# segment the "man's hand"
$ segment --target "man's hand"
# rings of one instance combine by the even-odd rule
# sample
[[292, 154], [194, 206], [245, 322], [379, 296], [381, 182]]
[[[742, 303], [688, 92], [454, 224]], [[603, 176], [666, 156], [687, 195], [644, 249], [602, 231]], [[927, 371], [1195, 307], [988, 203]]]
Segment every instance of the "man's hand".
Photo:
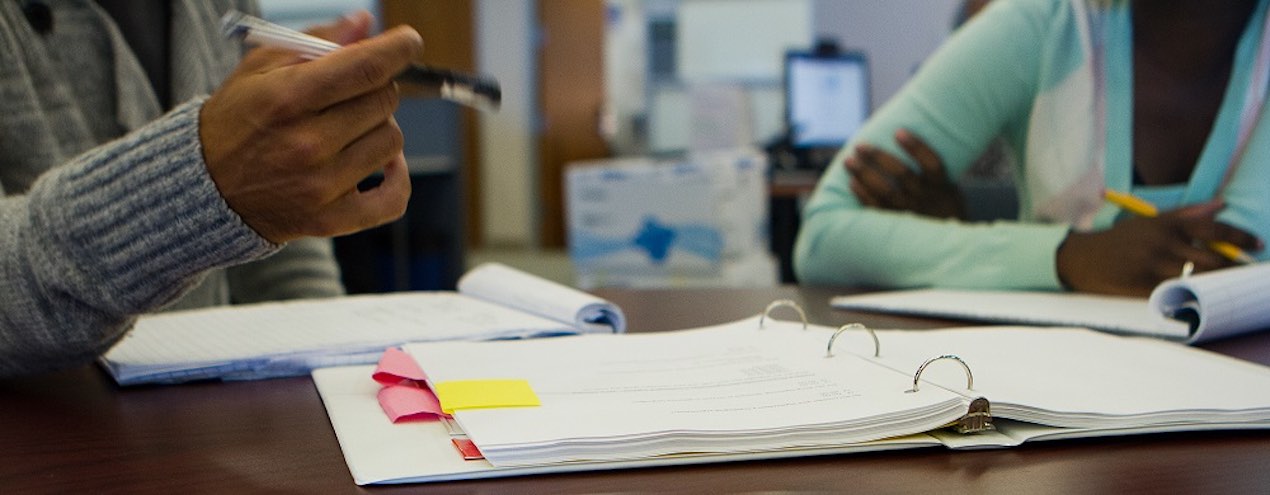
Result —
[[1211, 202], [1172, 210], [1154, 218], [1134, 217], [1119, 222], [1109, 229], [1096, 232], [1071, 232], [1057, 250], [1056, 263], [1059, 277], [1069, 288], [1078, 291], [1146, 297], [1160, 282], [1180, 275], [1186, 262], [1191, 262], [1196, 272], [1211, 270], [1231, 266], [1232, 262], [1208, 247], [1211, 241], [1229, 242], [1247, 251], [1259, 251], [1262, 247], [1261, 242], [1249, 233], [1216, 221], [1215, 216], [1223, 206], [1220, 202]]
[[895, 133], [897, 141], [907, 154], [917, 162], [921, 170], [914, 171], [897, 158], [868, 143], [858, 145], [846, 160], [845, 167], [851, 178], [850, 188], [862, 205], [891, 210], [908, 211], [923, 215], [941, 218], [965, 219], [964, 202], [959, 189], [948, 178], [941, 158], [919, 138], [906, 130], [901, 129]]
[[[335, 236], [390, 222], [403, 214], [411, 190], [402, 151], [403, 137], [392, 115], [398, 104], [397, 88], [391, 79], [422, 51], [422, 38], [412, 29], [402, 27], [347, 46], [321, 58], [307, 61], [282, 49], [256, 48], [246, 55], [236, 70], [204, 104], [200, 117], [200, 136], [209, 173], [228, 204], [260, 235], [279, 244], [305, 236]], [[336, 25], [313, 30], [314, 34], [338, 41], [364, 36], [369, 23], [363, 15], [344, 19]], [[381, 169], [385, 180], [376, 188], [358, 192], [357, 183]]]

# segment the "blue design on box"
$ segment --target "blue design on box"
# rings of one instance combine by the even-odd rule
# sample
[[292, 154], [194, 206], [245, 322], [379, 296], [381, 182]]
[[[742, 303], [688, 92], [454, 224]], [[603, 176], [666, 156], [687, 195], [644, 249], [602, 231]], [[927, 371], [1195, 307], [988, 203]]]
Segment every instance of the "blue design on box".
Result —
[[641, 230], [633, 240], [633, 244], [646, 250], [651, 260], [658, 264], [663, 263], [676, 237], [676, 233], [673, 229], [659, 224], [653, 216], [645, 217]]
[[653, 264], [659, 265], [664, 263], [673, 249], [695, 254], [707, 260], [716, 261], [721, 259], [724, 244], [721, 234], [713, 227], [696, 224], [678, 226], [662, 223], [653, 216], [647, 216], [639, 229], [631, 238], [625, 239], [596, 236], [584, 231], [577, 231], [571, 241], [571, 253], [576, 261], [582, 262], [630, 249], [636, 249], [645, 252]]

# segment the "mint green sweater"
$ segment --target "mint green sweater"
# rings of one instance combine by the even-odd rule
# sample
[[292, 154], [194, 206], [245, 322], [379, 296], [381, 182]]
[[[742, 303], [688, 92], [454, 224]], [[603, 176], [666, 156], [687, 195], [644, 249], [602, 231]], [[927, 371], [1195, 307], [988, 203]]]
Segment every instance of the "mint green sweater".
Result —
[[[1070, 228], [1099, 229], [1112, 225], [1118, 212], [1096, 199], [1103, 187], [1131, 191], [1167, 209], [1214, 198], [1234, 150], [1239, 119], [1262, 31], [1267, 1], [1262, 1], [1240, 42], [1227, 95], [1190, 182], [1184, 185], [1165, 187], [1132, 187], [1132, 40], [1130, 2], [1073, 0], [997, 0], [938, 49], [898, 94], [877, 111], [828, 168], [803, 212], [803, 224], [795, 248], [795, 270], [802, 283], [900, 288], [929, 286], [1010, 289], [1061, 289], [1055, 267], [1055, 252]], [[849, 177], [841, 165], [850, 146], [867, 141], [904, 158], [893, 136], [902, 127], [924, 138], [944, 159], [950, 177], [958, 177], [997, 135], [1003, 137], [1016, 151], [1021, 214], [1017, 221], [972, 224], [862, 207], [848, 188]], [[1270, 240], [1270, 118], [1262, 111], [1233, 180], [1221, 194], [1228, 205], [1218, 219]]]

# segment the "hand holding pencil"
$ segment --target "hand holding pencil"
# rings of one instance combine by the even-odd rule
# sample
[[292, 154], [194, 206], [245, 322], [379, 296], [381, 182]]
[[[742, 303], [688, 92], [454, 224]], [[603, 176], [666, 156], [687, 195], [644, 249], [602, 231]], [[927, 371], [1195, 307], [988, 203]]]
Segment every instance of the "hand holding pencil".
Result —
[[1105, 230], [1089, 232], [1070, 232], [1056, 253], [1056, 267], [1060, 280], [1070, 289], [1080, 291], [1145, 297], [1160, 282], [1181, 275], [1184, 266], [1192, 266], [1195, 273], [1233, 266], [1235, 258], [1248, 257], [1246, 251], [1262, 250], [1262, 242], [1249, 233], [1215, 220], [1224, 205], [1216, 201], [1160, 212], [1152, 205], [1133, 197], [1111, 193], [1108, 200], [1135, 214]]
[[[1139, 216], [1151, 218], [1158, 215], [1158, 208], [1154, 205], [1130, 194], [1112, 190], [1105, 190], [1104, 197], [1107, 201], [1129, 212]], [[1253, 264], [1257, 261], [1238, 247], [1226, 241], [1214, 240], [1208, 242], [1208, 247], [1232, 261], [1242, 264]]]

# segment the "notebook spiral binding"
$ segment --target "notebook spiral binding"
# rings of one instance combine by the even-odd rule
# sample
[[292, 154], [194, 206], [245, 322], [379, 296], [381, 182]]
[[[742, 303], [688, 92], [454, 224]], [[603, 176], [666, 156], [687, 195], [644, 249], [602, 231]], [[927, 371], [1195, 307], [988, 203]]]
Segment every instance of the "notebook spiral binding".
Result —
[[[990, 410], [990, 402], [985, 397], [979, 397], [972, 400], [968, 407], [968, 413], [947, 426], [962, 434], [978, 433], [995, 429]], [[968, 365], [959, 356], [948, 354], [928, 359], [918, 368], [913, 377], [913, 388], [904, 392], [913, 393], [919, 392], [920, 378], [927, 367], [937, 361], [948, 360], [957, 362], [965, 372], [967, 380], [966, 390], [973, 390], [973, 375]], [[847, 330], [866, 330], [874, 342], [874, 357], [880, 357], [880, 342], [874, 330], [860, 323], [851, 323], [839, 327], [828, 340], [826, 351], [826, 358], [833, 358], [833, 346], [837, 338]], [[766, 320], [772, 311], [781, 307], [790, 307], [798, 313], [805, 331], [809, 326], [806, 314], [797, 302], [787, 299], [781, 299], [770, 302], [760, 316], [759, 329], [763, 328]]]

